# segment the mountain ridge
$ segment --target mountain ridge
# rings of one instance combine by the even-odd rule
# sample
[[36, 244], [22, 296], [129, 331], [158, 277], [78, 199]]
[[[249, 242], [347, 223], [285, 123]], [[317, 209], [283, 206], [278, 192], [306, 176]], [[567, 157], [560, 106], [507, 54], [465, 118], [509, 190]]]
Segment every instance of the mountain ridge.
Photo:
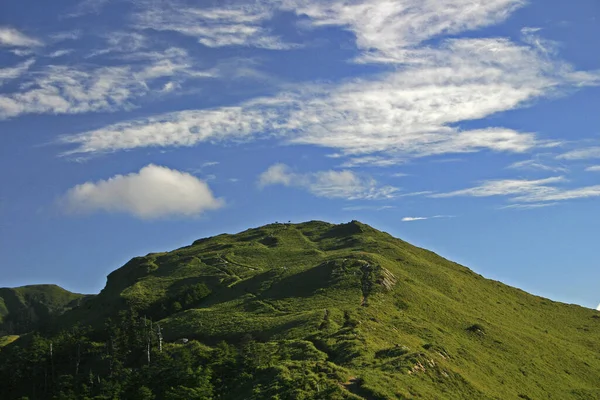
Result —
[[[216, 398], [268, 398], [278, 391], [269, 383], [300, 369], [315, 376], [316, 387], [305, 389], [311, 399], [324, 384], [340, 398], [600, 399], [600, 318], [597, 312], [580, 306], [558, 303], [488, 279], [433, 252], [413, 246], [358, 221], [337, 225], [315, 220], [298, 224], [273, 224], [198, 240], [180, 249], [136, 257], [108, 275], [105, 289], [79, 306], [58, 316], [56, 325], [63, 328], [89, 324], [98, 343], [107, 340], [101, 332], [107, 321], [132, 311], [160, 328], [160, 339], [174, 348], [184, 339], [216, 350], [222, 341], [245, 349], [246, 343], [257, 343], [261, 356], [271, 360], [277, 359], [278, 377], [259, 383], [266, 388], [253, 397], [247, 393], [227, 392]], [[274, 360], [253, 369], [255, 385]], [[145, 334], [152, 339], [148, 348], [156, 349], [158, 336], [155, 328]], [[305, 355], [285, 358], [279, 353], [296, 354], [300, 347]], [[328, 369], [324, 377], [318, 371]]]

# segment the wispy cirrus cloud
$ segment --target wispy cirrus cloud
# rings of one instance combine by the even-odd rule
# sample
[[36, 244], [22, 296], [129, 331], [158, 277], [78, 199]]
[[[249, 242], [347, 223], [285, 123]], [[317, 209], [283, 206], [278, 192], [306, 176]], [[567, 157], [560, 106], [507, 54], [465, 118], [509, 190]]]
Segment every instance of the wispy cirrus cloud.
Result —
[[534, 170], [556, 172], [568, 172], [568, 168], [563, 166], [559, 166], [549, 165], [545, 163], [538, 160], [523, 160], [525, 161], [516, 162], [508, 166], [507, 168], [511, 169]]
[[501, 207], [498, 209], [505, 209], [526, 210], [537, 209], [551, 207], [555, 206], [559, 204], [558, 202], [553, 202], [551, 203], [541, 203], [519, 204], [513, 204]]
[[31, 66], [35, 63], [35, 59], [32, 58], [13, 67], [0, 68], [0, 86], [6, 81], [18, 78], [27, 72]]
[[120, 54], [125, 54], [131, 57], [135, 57], [139, 55], [142, 50], [147, 50], [150, 46], [150, 42], [147, 36], [137, 32], [121, 31], [115, 31], [102, 35], [105, 42], [105, 46], [106, 47], [94, 50], [85, 57], [90, 58], [115, 53]]
[[564, 160], [582, 160], [587, 159], [600, 158], [600, 146], [594, 146], [590, 147], [572, 150], [564, 153], [557, 156], [557, 159]]
[[[133, 101], [151, 93], [160, 93], [164, 88], [164, 79], [169, 78], [175, 81], [212, 77], [210, 71], [197, 70], [185, 50], [172, 48], [161, 53], [162, 57], [142, 63], [131, 63], [114, 66], [93, 66], [47, 65], [33, 74], [29, 74], [16, 91], [0, 94], [0, 119], [14, 117], [25, 114], [73, 114], [102, 111], [110, 111], [135, 107]], [[21, 68], [31, 66], [24, 63]]]
[[321, 171], [303, 174], [293, 172], [286, 164], [274, 164], [259, 176], [258, 185], [263, 188], [274, 185], [280, 185], [305, 189], [317, 197], [336, 198], [351, 200], [367, 199], [371, 200], [378, 199], [386, 199], [393, 198], [395, 194], [400, 189], [390, 186], [381, 186], [373, 179], [368, 177], [364, 177], [347, 170], [335, 171], [336, 170]]
[[[440, 50], [427, 48], [414, 51], [417, 61], [398, 71], [338, 84], [312, 85], [294, 88], [273, 97], [256, 99], [231, 107], [166, 114], [143, 120], [135, 120], [69, 137], [67, 141], [79, 145], [73, 152], [115, 151], [134, 147], [155, 146], [191, 146], [206, 140], [222, 140], [232, 136], [251, 138], [274, 135], [291, 144], [307, 144], [337, 149], [344, 155], [364, 155], [385, 153], [371, 162], [387, 164], [392, 159], [418, 157], [438, 154], [474, 152], [484, 150], [521, 153], [537, 147], [552, 146], [557, 142], [539, 140], [536, 134], [497, 127], [463, 131], [456, 127], [459, 122], [484, 118], [497, 112], [513, 109], [571, 83], [570, 68], [563, 76], [552, 69], [552, 65], [530, 48], [516, 45], [504, 39], [465, 39], [448, 41]], [[239, 129], [232, 131], [229, 119], [233, 109], [238, 115], [235, 120]], [[169, 132], [161, 133], [162, 121], [169, 121]], [[349, 163], [362, 163], [369, 160], [356, 158]], [[207, 116], [210, 123], [197, 124]]]
[[206, 211], [220, 208], [223, 204], [222, 200], [215, 198], [209, 186], [203, 181], [192, 175], [165, 167], [151, 164], [142, 168], [139, 172], [126, 175], [117, 175], [109, 179], [95, 182], [87, 182], [69, 189], [62, 199], [62, 204], [67, 211], [77, 213], [110, 212], [126, 213], [142, 219], [152, 219], [175, 216], [190, 216], [199, 215]]
[[594, 166], [590, 166], [586, 168], [585, 167], [585, 171], [590, 172], [600, 172], [600, 165], [596, 165]]
[[294, 46], [282, 42], [280, 38], [274, 36], [263, 25], [265, 21], [271, 18], [273, 11], [273, 6], [269, 7], [260, 3], [233, 4], [211, 8], [186, 6], [177, 2], [146, 2], [139, 3], [143, 7], [134, 15], [135, 26], [139, 29], [152, 29], [158, 31], [171, 31], [195, 38], [200, 43], [208, 47], [243, 46], [277, 50], [287, 49]]
[[[558, 176], [536, 180], [515, 179], [501, 180], [494, 180], [484, 181], [478, 186], [446, 193], [436, 193], [429, 196], [435, 198], [444, 198], [464, 196], [473, 197], [485, 197], [500, 196], [509, 197], [510, 201], [520, 203], [538, 203], [535, 205], [529, 205], [528, 208], [537, 208], [542, 207], [541, 203], [551, 203], [570, 200], [596, 197], [600, 197], [600, 185], [587, 186], [576, 188], [569, 188], [558, 186], [556, 184], [568, 182], [564, 177]], [[516, 206], [513, 208], [526, 208], [523, 206]]]
[[79, 17], [90, 14], [99, 14], [102, 10], [111, 0], [83, 0], [78, 2], [77, 6], [65, 15], [68, 18], [74, 18]]
[[56, 58], [65, 56], [74, 52], [74, 49], [62, 49], [51, 52], [45, 56], [51, 58]]
[[438, 198], [444, 198], [462, 196], [479, 197], [502, 196], [524, 196], [522, 195], [533, 196], [539, 194], [547, 193], [552, 190], [549, 184], [565, 181], [565, 177], [554, 177], [536, 180], [517, 179], [495, 180], [484, 181], [478, 186], [446, 193], [441, 193], [433, 194], [429, 197]]
[[13, 28], [4, 26], [0, 26], [0, 47], [25, 47], [27, 48], [43, 46], [43, 42], [35, 38], [29, 36]]

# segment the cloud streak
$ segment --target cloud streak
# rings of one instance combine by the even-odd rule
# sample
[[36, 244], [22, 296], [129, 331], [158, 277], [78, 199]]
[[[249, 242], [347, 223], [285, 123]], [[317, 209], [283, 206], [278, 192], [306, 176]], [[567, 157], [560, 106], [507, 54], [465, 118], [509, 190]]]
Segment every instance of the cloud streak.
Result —
[[410, 222], [426, 220], [433, 219], [448, 218], [452, 218], [455, 216], [445, 215], [434, 215], [436, 216], [422, 217], [405, 217], [400, 220], [403, 222]]
[[37, 39], [31, 37], [13, 28], [4, 26], [0, 26], [0, 47], [27, 47], [25, 48], [38, 47], [43, 46], [43, 42]]
[[102, 180], [95, 182], [87, 182], [71, 188], [64, 196], [62, 200], [63, 205], [68, 212], [78, 213], [111, 212], [126, 213], [142, 219], [152, 219], [176, 216], [192, 216], [199, 215], [206, 211], [220, 208], [223, 204], [222, 200], [215, 198], [212, 192], [206, 183], [192, 175], [165, 167], [151, 164], [143, 168], [139, 172], [126, 175], [117, 175], [107, 180]]
[[0, 68], [0, 86], [6, 81], [18, 78], [25, 74], [35, 62], [33, 58], [21, 63], [14, 67]]
[[[521, 203], [539, 203], [534, 205], [529, 205], [528, 208], [533, 208], [542, 207], [541, 203], [552, 202], [557, 202], [578, 199], [600, 197], [600, 185], [596, 185], [577, 188], [569, 188], [559, 187], [554, 184], [567, 182], [564, 177], [560, 176], [537, 180], [494, 180], [484, 181], [478, 186], [446, 193], [440, 193], [432, 194], [428, 197], [437, 198], [462, 197], [484, 197], [501, 196], [510, 197], [510, 201]], [[516, 206], [512, 208], [526, 208], [522, 206]]]
[[573, 161], [574, 160], [580, 160], [589, 159], [600, 158], [600, 145], [591, 147], [573, 150], [559, 155], [558, 155], [556, 159]]

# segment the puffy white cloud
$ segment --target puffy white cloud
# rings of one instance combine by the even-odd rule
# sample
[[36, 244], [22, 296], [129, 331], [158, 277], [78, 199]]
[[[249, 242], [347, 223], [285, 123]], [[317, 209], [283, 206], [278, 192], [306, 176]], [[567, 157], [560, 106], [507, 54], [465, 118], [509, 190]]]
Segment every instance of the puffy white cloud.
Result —
[[19, 31], [13, 28], [0, 26], [0, 47], [35, 47], [42, 46], [43, 42], [34, 38], [30, 37]]
[[596, 166], [591, 166], [586, 168], [585, 171], [590, 172], [600, 172], [600, 165], [594, 165]]
[[265, 187], [271, 185], [278, 185], [290, 186], [292, 183], [292, 179], [296, 178], [296, 175], [293, 174], [288, 166], [282, 163], [278, 163], [270, 167], [264, 172], [259, 176], [259, 187]]
[[215, 198], [209, 186], [203, 181], [192, 175], [165, 167], [151, 164], [142, 168], [139, 172], [126, 175], [117, 175], [109, 179], [95, 182], [87, 182], [71, 188], [64, 196], [63, 203], [67, 210], [73, 212], [95, 212], [99, 211], [128, 213], [143, 219], [150, 219], [173, 216], [191, 216], [198, 215], [206, 211], [220, 208], [223, 204], [222, 200]]
[[297, 187], [302, 188], [319, 197], [332, 198], [339, 198], [348, 200], [367, 199], [380, 199], [393, 198], [399, 189], [391, 186], [379, 186], [373, 178], [359, 176], [351, 171], [345, 170], [339, 171], [331, 170], [312, 173], [302, 174], [292, 172], [290, 168], [283, 164], [275, 164], [269, 168], [259, 176], [259, 186], [263, 187], [271, 185], [280, 185]]

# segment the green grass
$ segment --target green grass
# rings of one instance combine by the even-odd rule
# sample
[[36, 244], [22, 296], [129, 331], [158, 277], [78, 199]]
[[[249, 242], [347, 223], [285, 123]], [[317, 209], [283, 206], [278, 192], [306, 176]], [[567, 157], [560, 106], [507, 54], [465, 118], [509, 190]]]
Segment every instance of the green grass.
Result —
[[168, 253], [158, 253], [136, 258], [109, 275], [106, 287], [99, 295], [60, 318], [64, 327], [79, 321], [100, 327], [104, 318], [131, 307], [161, 323], [168, 342], [184, 337], [212, 345], [222, 340], [235, 342], [248, 335], [271, 348], [284, 341], [299, 341], [312, 349], [306, 353], [343, 371], [335, 383], [356, 398], [493, 399], [598, 399], [600, 393], [600, 313], [586, 308], [554, 302], [485, 278], [466, 268], [358, 222], [338, 225], [312, 221], [300, 224], [273, 224], [239, 233], [198, 240], [191, 245]]

